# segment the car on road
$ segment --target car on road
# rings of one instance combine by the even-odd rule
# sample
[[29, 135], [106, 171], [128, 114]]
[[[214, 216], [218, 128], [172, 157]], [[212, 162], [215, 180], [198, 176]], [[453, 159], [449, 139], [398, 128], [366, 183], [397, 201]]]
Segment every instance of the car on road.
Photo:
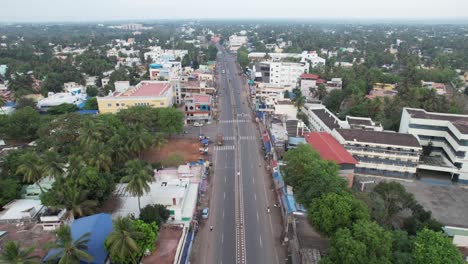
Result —
[[209, 215], [209, 208], [203, 208], [201, 214], [202, 219], [208, 219]]
[[194, 127], [202, 127], [203, 125], [203, 123], [195, 122], [193, 124]]
[[225, 70], [222, 70], [222, 73], [225, 74]]

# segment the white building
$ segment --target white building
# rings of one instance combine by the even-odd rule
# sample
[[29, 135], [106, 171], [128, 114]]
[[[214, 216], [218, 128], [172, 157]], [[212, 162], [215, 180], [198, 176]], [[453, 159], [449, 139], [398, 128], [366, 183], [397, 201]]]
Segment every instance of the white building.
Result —
[[71, 94], [81, 93], [85, 93], [86, 92], [86, 88], [82, 85], [78, 83], [74, 82], [67, 82], [65, 83], [64, 84], [64, 91]]
[[275, 101], [282, 100], [284, 99], [284, 94], [287, 89], [286, 87], [281, 85], [268, 83], [257, 83], [255, 90], [256, 94], [256, 98], [260, 100], [264, 100], [268, 98], [271, 99]]
[[248, 38], [249, 37], [245, 36], [231, 35], [229, 38], [229, 46], [231, 51], [236, 51], [241, 47], [246, 44], [247, 44]]
[[309, 63], [302, 63], [280, 62], [269, 62], [270, 70], [269, 83], [276, 84], [288, 87], [289, 91], [297, 87], [298, 80], [301, 75], [308, 72], [309, 68]]
[[117, 49], [113, 48], [106, 51], [106, 56], [109, 57], [118, 57], [119, 53], [119, 51]]
[[158, 63], [162, 61], [165, 61], [174, 60], [178, 58], [182, 59], [184, 56], [188, 54], [188, 50], [175, 50], [169, 49], [165, 50], [158, 46], [152, 46], [154, 47], [150, 47], [150, 51], [144, 53], [144, 58], [147, 59], [148, 57], [152, 59], [153, 62]]
[[[182, 179], [168, 179], [168, 180], [152, 182], [150, 185], [150, 191], [140, 197], [141, 208], [145, 207], [146, 205], [159, 204], [165, 205], [170, 212], [170, 217], [167, 223], [178, 223], [189, 224], [193, 215], [196, 211], [196, 207], [198, 192], [198, 184], [192, 183], [188, 180]], [[126, 184], [118, 184], [114, 192], [114, 196], [119, 200], [120, 207], [113, 215], [113, 217], [133, 215], [137, 218], [139, 218], [138, 197], [130, 195], [125, 189]]]
[[370, 175], [384, 176], [402, 178], [411, 178], [415, 176], [422, 149], [417, 139], [412, 135], [393, 132], [356, 129], [333, 129], [332, 134], [359, 163], [356, 164], [355, 173], [359, 174]]
[[311, 67], [313, 68], [321, 66], [325, 66], [326, 62], [326, 59], [319, 57], [316, 51], [312, 51], [308, 52], [307, 51], [303, 51], [302, 54], [302, 60], [303, 62], [307, 61], [309, 62]]
[[309, 124], [309, 128], [314, 132], [319, 132], [323, 131], [327, 132], [331, 134], [334, 129], [338, 129], [343, 128], [347, 129], [351, 127], [347, 121], [342, 121], [331, 112], [322, 104], [305, 104], [302, 110], [308, 117]]
[[424, 157], [419, 167], [420, 169], [443, 172], [458, 176], [458, 181], [462, 183], [468, 183], [468, 115], [462, 115], [428, 112], [422, 109], [404, 108], [402, 114], [399, 131], [401, 133], [408, 133], [416, 136], [422, 146], [432, 145], [429, 157]]
[[58, 93], [49, 92], [47, 97], [41, 100], [37, 103], [37, 108], [41, 111], [46, 111], [51, 107], [60, 105], [65, 103], [70, 104], [74, 104], [77, 106], [79, 106], [85, 102], [87, 96], [85, 93], [81, 93], [81, 89], [80, 88], [76, 88], [74, 89], [70, 89], [70, 92]]
[[36, 216], [37, 216], [44, 206], [42, 204], [40, 200], [30, 199], [18, 199], [14, 200], [3, 206], [4, 210], [0, 212], [0, 222], [7, 222], [5, 223], [18, 222], [33, 221]]
[[153, 63], [149, 65], [149, 70], [150, 80], [158, 80], [161, 78], [165, 80], [168, 80], [177, 79], [181, 76], [182, 72], [182, 69], [181, 62], [177, 61], [165, 61], [167, 62]]

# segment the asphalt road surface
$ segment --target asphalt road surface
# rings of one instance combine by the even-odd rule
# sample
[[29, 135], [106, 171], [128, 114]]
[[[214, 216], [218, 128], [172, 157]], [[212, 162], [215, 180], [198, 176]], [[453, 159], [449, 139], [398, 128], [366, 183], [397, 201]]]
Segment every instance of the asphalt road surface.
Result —
[[[218, 57], [218, 89], [220, 117], [217, 131], [223, 133], [224, 139], [224, 146], [215, 146], [213, 155], [214, 169], [210, 207], [210, 215], [205, 226], [204, 234], [201, 239], [200, 252], [197, 252], [197, 263], [239, 263], [285, 263], [279, 236], [281, 229], [280, 219], [277, 212], [267, 212], [267, 206], [273, 211], [274, 196], [271, 187], [271, 181], [265, 170], [260, 138], [257, 126], [253, 120], [251, 111], [248, 106], [248, 93], [236, 62], [236, 57], [223, 51]], [[208, 226], [213, 226], [213, 231], [207, 231]]]

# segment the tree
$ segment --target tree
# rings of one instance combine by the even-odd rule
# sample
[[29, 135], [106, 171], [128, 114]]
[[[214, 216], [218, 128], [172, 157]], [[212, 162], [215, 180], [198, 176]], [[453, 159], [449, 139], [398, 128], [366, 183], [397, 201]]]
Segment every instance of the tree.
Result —
[[50, 151], [45, 152], [42, 158], [42, 170], [44, 173], [44, 175], [51, 177], [55, 179], [62, 176], [64, 172], [64, 168], [65, 166], [63, 157], [57, 152], [52, 150], [48, 150]]
[[320, 230], [330, 235], [340, 228], [351, 227], [357, 220], [369, 220], [370, 216], [366, 205], [352, 196], [351, 194], [346, 193], [340, 194], [332, 193], [328, 193], [319, 198], [313, 200], [311, 205], [308, 210], [310, 221]]
[[139, 157], [140, 156], [142, 151], [147, 149], [152, 145], [153, 141], [153, 139], [150, 133], [145, 129], [141, 126], [138, 126], [130, 132], [133, 136], [128, 139], [128, 149], [133, 152], [134, 155]]
[[460, 264], [465, 263], [460, 252], [458, 250], [452, 243], [451, 239], [446, 236], [440, 232], [436, 232], [426, 229], [424, 229], [415, 236], [413, 251], [414, 261], [415, 264], [427, 264], [425, 263], [440, 264], [451, 263], [455, 264], [460, 263]]
[[170, 216], [170, 212], [164, 205], [160, 204], [156, 204], [152, 205], [148, 205], [141, 209], [140, 216], [139, 214], [139, 219], [145, 222], [146, 223], [151, 223], [156, 222], [157, 225], [160, 226], [167, 221], [167, 220]]
[[18, 242], [9, 241], [4, 244], [4, 245], [2, 253], [0, 257], [0, 263], [11, 264], [34, 264], [39, 263], [39, 256], [31, 256], [31, 254], [34, 250], [33, 246], [24, 250], [21, 250], [20, 243]]
[[16, 103], [16, 109], [20, 109], [24, 108], [28, 106], [32, 108], [35, 108], [37, 104], [35, 100], [34, 102], [34, 99], [25, 97], [20, 97]]
[[93, 85], [94, 86], [88, 86], [86, 89], [86, 94], [90, 97], [96, 97], [98, 94], [98, 87], [97, 87]]
[[85, 110], [98, 110], [98, 106], [97, 99], [96, 97], [94, 97], [87, 99], [83, 108]]
[[56, 231], [57, 239], [56, 241], [50, 244], [50, 248], [53, 249], [58, 250], [55, 254], [51, 255], [48, 259], [53, 260], [59, 259], [58, 264], [78, 264], [82, 262], [90, 262], [94, 259], [90, 254], [86, 252], [89, 249], [87, 244], [90, 240], [91, 233], [87, 233], [74, 240], [71, 233], [71, 228], [67, 225], [63, 225]]
[[36, 138], [38, 130], [41, 124], [41, 116], [37, 111], [30, 107], [26, 107], [13, 112], [8, 118], [5, 130], [7, 136], [14, 139], [31, 140]]
[[48, 114], [54, 115], [58, 115], [75, 112], [79, 108], [74, 104], [62, 103], [62, 104], [55, 106], [50, 107], [47, 111]]
[[70, 219], [75, 219], [73, 218], [89, 215], [94, 213], [98, 205], [97, 201], [87, 199], [88, 197], [89, 191], [80, 189], [75, 183], [69, 182], [61, 183], [66, 180], [60, 180], [55, 182], [53, 187], [50, 191], [46, 193], [41, 196], [41, 202], [45, 205], [53, 208], [66, 209], [65, 219]]
[[35, 152], [29, 151], [24, 154], [20, 157], [21, 163], [18, 167], [16, 173], [24, 176], [22, 181], [30, 183], [36, 183], [40, 189], [43, 194], [43, 190], [40, 184], [40, 180], [44, 177], [44, 168], [42, 165], [43, 163], [41, 159]]
[[114, 262], [126, 263], [125, 260], [130, 259], [132, 263], [136, 263], [135, 256], [140, 249], [136, 241], [137, 239], [142, 237], [144, 235], [142, 233], [135, 231], [131, 218], [122, 218], [120, 217], [114, 220], [113, 226], [113, 230], [108, 236], [105, 242], [105, 247], [108, 251], [110, 255], [111, 260]]
[[398, 213], [402, 212], [403, 210], [411, 208], [416, 202], [413, 195], [405, 190], [404, 186], [399, 183], [391, 181], [392, 182], [381, 182], [374, 187], [373, 194], [377, 195], [382, 199], [384, 208], [384, 224], [390, 225]]
[[332, 236], [331, 243], [331, 247], [328, 256], [324, 259], [324, 263], [342, 263], [359, 264], [363, 263], [376, 264], [390, 264], [392, 256], [392, 237], [391, 232], [387, 231], [374, 222], [360, 221], [353, 225], [351, 229], [346, 228], [340, 229]]
[[131, 160], [126, 163], [124, 171], [125, 175], [120, 181], [127, 183], [125, 190], [131, 194], [138, 197], [138, 202], [139, 210], [141, 211], [140, 201], [140, 197], [144, 194], [150, 191], [150, 186], [148, 183], [153, 181], [154, 179], [152, 175], [152, 168], [148, 165], [139, 160]]
[[316, 96], [317, 96], [319, 100], [321, 100], [325, 98], [327, 94], [327, 91], [325, 85], [321, 84], [319, 84], [317, 89]]
[[183, 132], [184, 116], [184, 114], [180, 111], [174, 108], [158, 108], [157, 111], [158, 118], [157, 123], [160, 132], [162, 132], [166, 134], [170, 137], [174, 134]]
[[324, 99], [324, 105], [331, 111], [335, 113], [337, 113], [340, 109], [341, 104], [345, 96], [342, 90], [332, 90]]

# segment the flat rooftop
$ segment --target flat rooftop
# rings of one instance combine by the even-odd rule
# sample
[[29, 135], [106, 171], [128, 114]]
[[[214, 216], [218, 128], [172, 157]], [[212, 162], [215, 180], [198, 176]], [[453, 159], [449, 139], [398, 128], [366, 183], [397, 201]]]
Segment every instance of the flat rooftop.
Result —
[[206, 104], [211, 102], [211, 96], [209, 95], [193, 95], [194, 103], [204, 103]]
[[379, 144], [399, 146], [414, 147], [420, 147], [418, 140], [411, 134], [406, 134], [391, 132], [379, 131], [375, 131], [356, 129], [336, 129], [339, 134], [347, 141], [355, 141], [359, 142]]
[[443, 113], [426, 112], [425, 110], [421, 109], [410, 109], [406, 108], [406, 110], [412, 118], [414, 118], [436, 120], [448, 121], [452, 123], [460, 132], [464, 134], [468, 134], [468, 115], [445, 114]]
[[340, 126], [338, 122], [333, 115], [332, 115], [325, 110], [323, 109], [313, 109], [315, 110], [311, 110], [320, 120], [332, 130], [336, 128], [336, 129], [340, 128]]
[[141, 83], [135, 87], [132, 87], [123, 93], [122, 93], [118, 96], [138, 97], [142, 97], [149, 96], [158, 97], [164, 95], [171, 87], [170, 83], [166, 82], [152, 83], [147, 82], [149, 83]]
[[358, 118], [350, 116], [347, 116], [347, 120], [350, 125], [359, 125], [372, 126], [372, 122], [370, 118]]

